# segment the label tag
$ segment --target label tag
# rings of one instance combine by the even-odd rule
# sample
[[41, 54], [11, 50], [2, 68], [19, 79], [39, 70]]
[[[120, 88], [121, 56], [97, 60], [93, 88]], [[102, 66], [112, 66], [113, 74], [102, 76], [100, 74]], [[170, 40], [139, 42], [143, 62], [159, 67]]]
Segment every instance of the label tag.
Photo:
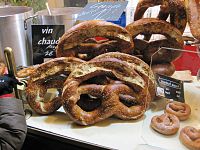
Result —
[[[35, 55], [35, 57], [50, 58], [55, 58], [56, 56], [56, 54], [55, 49], [59, 41], [59, 40], [64, 33], [65, 31], [65, 26], [63, 25], [32, 25], [32, 41], [33, 57], [33, 59]], [[36, 64], [35, 62], [34, 64]]]
[[128, 3], [128, 1], [125, 1], [121, 2], [108, 2], [88, 3], [84, 8], [78, 15], [77, 21], [78, 20], [104, 20], [115, 21], [119, 20], [119, 19], [126, 7]]
[[156, 80], [157, 84], [156, 95], [159, 96], [164, 97], [170, 99], [171, 99], [181, 102], [185, 102], [184, 94], [184, 90], [183, 81], [179, 80], [166, 76], [158, 74], [156, 74]]

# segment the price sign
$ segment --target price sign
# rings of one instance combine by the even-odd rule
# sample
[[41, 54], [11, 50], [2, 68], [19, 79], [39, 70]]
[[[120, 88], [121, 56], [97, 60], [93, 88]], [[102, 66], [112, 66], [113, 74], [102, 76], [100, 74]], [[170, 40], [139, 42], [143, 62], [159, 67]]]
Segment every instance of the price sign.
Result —
[[125, 9], [128, 3], [127, 1], [122, 1], [124, 2], [104, 2], [92, 3], [88, 3], [84, 8], [78, 15], [77, 21], [78, 20], [103, 20], [116, 21], [118, 20]]
[[[64, 33], [65, 28], [64, 25], [32, 25], [32, 43], [33, 55], [33, 59], [35, 55], [35, 57], [42, 56], [42, 58], [55, 58], [56, 56], [56, 54], [55, 49], [59, 41], [59, 40]], [[33, 62], [35, 64], [37, 64], [37, 62], [34, 62], [34, 59]]]
[[164, 98], [172, 99], [178, 101], [183, 102], [185, 101], [184, 96], [184, 90], [183, 81], [179, 80], [166, 76], [158, 74], [156, 74], [157, 89], [156, 92], [157, 96], [166, 97]]

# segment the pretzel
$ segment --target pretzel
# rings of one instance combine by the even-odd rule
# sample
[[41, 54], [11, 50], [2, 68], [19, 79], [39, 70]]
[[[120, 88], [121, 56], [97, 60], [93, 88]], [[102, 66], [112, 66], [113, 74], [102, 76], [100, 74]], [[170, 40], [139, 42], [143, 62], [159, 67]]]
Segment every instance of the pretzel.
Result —
[[200, 41], [200, 18], [199, 20], [200, 16], [200, 1], [198, 0], [188, 0], [188, 20], [190, 27], [191, 32], [194, 37], [198, 40]]
[[200, 130], [199, 130], [195, 128], [190, 126], [187, 126], [183, 128], [182, 129], [180, 132], [179, 138], [180, 140], [183, 144], [184, 145], [189, 149], [192, 150], [199, 150], [200, 148]]
[[[26, 93], [27, 101], [30, 106], [36, 113], [41, 114], [48, 114], [52, 113], [58, 109], [61, 105], [61, 100], [60, 96], [59, 91], [62, 87], [65, 80], [69, 73], [78, 65], [83, 62], [83, 61], [76, 58], [67, 58], [61, 57], [63, 58], [59, 58], [53, 59], [38, 66], [30, 77], [28, 81], [28, 85], [26, 89]], [[45, 100], [45, 95], [47, 91], [50, 88], [55, 88], [57, 89], [57, 93], [55, 97], [51, 99], [47, 100]], [[61, 76], [59, 75], [64, 74]]]
[[156, 73], [168, 76], [172, 76], [173, 75], [175, 71], [175, 67], [173, 63], [162, 63], [160, 64], [153, 64], [151, 67], [151, 68], [155, 75], [155, 73]]
[[[56, 49], [56, 53], [57, 57], [68, 56], [75, 57], [79, 57], [79, 55], [85, 55], [85, 59], [89, 60], [91, 56], [90, 55], [87, 59], [87, 55], [93, 53], [91, 57], [99, 55], [98, 54], [97, 50], [93, 49], [86, 53], [82, 50], [82, 45], [80, 45], [89, 39], [90, 39], [98, 36], [106, 38], [114, 42], [115, 43], [114, 50], [126, 53], [131, 53], [134, 45], [131, 37], [127, 30], [115, 24], [109, 22], [93, 20], [91, 21], [86, 21], [79, 24], [73, 27], [66, 32], [61, 38], [58, 44]], [[112, 44], [107, 44], [104, 49], [103, 47], [102, 53], [103, 53], [107, 51], [113, 50]], [[119, 46], [116, 46], [116, 41]]]
[[178, 120], [187, 120], [189, 117], [191, 113], [191, 109], [190, 106], [184, 103], [179, 102], [175, 101], [168, 103], [166, 107], [165, 112], [175, 115], [180, 119]]
[[[91, 61], [85, 63], [79, 66], [70, 74], [65, 83], [63, 88], [62, 97], [62, 104], [66, 112], [75, 123], [82, 125], [90, 125], [96, 123], [109, 117], [115, 115], [121, 119], [137, 119], [142, 117], [149, 104], [151, 98], [146, 85], [142, 77], [138, 73], [133, 70], [131, 70], [131, 66], [124, 62], [118, 59], [114, 58], [104, 58], [102, 59], [98, 59]], [[81, 84], [90, 79], [97, 76], [102, 76], [105, 75], [123, 82], [121, 83], [110, 84], [102, 85], [97, 85], [98, 88], [91, 89], [82, 88]], [[97, 108], [91, 111], [87, 112], [77, 105], [77, 103], [81, 98], [80, 94], [88, 94], [93, 96], [91, 97], [97, 97], [102, 99], [101, 105]], [[120, 95], [123, 100], [129, 100], [134, 103], [128, 107], [120, 103]], [[82, 92], [83, 89], [86, 91]], [[84, 86], [88, 86], [87, 84]]]
[[[164, 47], [169, 47], [177, 49], [181, 49], [183, 47], [178, 44], [178, 43], [164, 39], [153, 41], [148, 42], [148, 41], [140, 39], [134, 39], [134, 45], [135, 43], [134, 50], [133, 55], [134, 55], [148, 63], [151, 62], [151, 57], [153, 54], [153, 59], [154, 63], [170, 62], [178, 58], [181, 55], [178, 53], [174, 53], [174, 56], [173, 54], [172, 56], [170, 51], [163, 48], [159, 50], [159, 48]], [[170, 57], [163, 57], [164, 55], [168, 55]], [[160, 52], [157, 52], [158, 51]]]
[[165, 135], [171, 135], [175, 134], [178, 130], [180, 126], [179, 120], [176, 116], [171, 114], [170, 114], [167, 113], [163, 114], [159, 116], [158, 115], [153, 117], [151, 120], [151, 124], [150, 124], [153, 129], [158, 132]]
[[103, 54], [96, 57], [92, 60], [91, 61], [103, 58], [116, 58], [122, 61], [127, 62], [128, 62], [129, 65], [131, 65], [131, 70], [135, 70], [144, 80], [145, 82], [149, 84], [149, 88], [148, 89], [152, 97], [152, 101], [154, 99], [155, 93], [155, 79], [153, 73], [149, 67], [149, 65], [147, 64], [142, 60], [138, 58], [137, 57], [122, 53], [116, 52], [111, 52], [109, 53]]
[[101, 54], [106, 53], [112, 51], [113, 51], [118, 48], [119, 44], [118, 41], [114, 40], [110, 40], [110, 41], [99, 42], [95, 43], [82, 43], [78, 46], [76, 48], [70, 49], [73, 51], [78, 53], [78, 57], [81, 59], [85, 60], [89, 60]]
[[0, 62], [0, 75], [3, 75], [5, 73], [6, 65], [2, 62]]
[[32, 66], [25, 68], [22, 69], [17, 72], [17, 77], [20, 78], [24, 78], [29, 76], [34, 73], [34, 72], [37, 68], [38, 67], [40, 66], [38, 65], [34, 65], [36, 66]]
[[180, 30], [181, 34], [184, 32], [187, 22], [187, 15], [186, 8], [184, 2], [184, 0], [140, 0], [137, 5], [134, 16], [134, 19], [135, 21], [141, 19], [143, 16], [146, 10], [150, 7], [157, 6], [157, 5], [161, 5], [161, 9], [157, 18], [161, 19], [162, 20], [166, 20], [170, 13], [170, 23]]
[[[156, 63], [161, 63], [166, 62], [168, 63], [173, 61], [177, 59], [180, 55], [180, 53], [176, 51], [168, 50], [163, 48], [159, 50], [159, 48], [164, 47], [168, 47], [177, 49], [181, 49], [184, 47], [178, 44], [178, 43], [173, 41], [172, 39], [171, 41], [168, 39], [162, 39], [160, 40], [152, 41], [144, 43], [143, 44], [143, 57], [145, 62], [149, 62], [151, 61], [151, 57], [153, 54], [153, 62]], [[159, 52], [156, 51], [160, 50], [159, 51]], [[169, 57], [166, 57], [167, 56]]]
[[[155, 18], [143, 18], [132, 23], [127, 26], [126, 27], [126, 28], [130, 33], [133, 38], [134, 39], [137, 35], [146, 33], [149, 34], [160, 34], [164, 35], [167, 39], [167, 40], [170, 44], [172, 40], [172, 47], [176, 46], [174, 47], [182, 48], [184, 43], [182, 36], [179, 30], [174, 27], [170, 24], [165, 21], [159, 20]], [[153, 56], [153, 60], [154, 63], [161, 62], [170, 62], [174, 60], [181, 55], [181, 52], [179, 51], [173, 52], [175, 51], [167, 50], [161, 50], [163, 51], [159, 54], [157, 54], [158, 56], [155, 60]], [[149, 43], [148, 41], [147, 44], [148, 44], [145, 49], [145, 52], [143, 52], [147, 58], [144, 57], [143, 59], [148, 63], [149, 63], [149, 58], [151, 58], [152, 56], [152, 47], [154, 52], [160, 48], [158, 47], [164, 47], [165, 45], [168, 46], [168, 45], [165, 38], [163, 40], [151, 42]], [[167, 59], [165, 61], [163, 58], [163, 57]]]

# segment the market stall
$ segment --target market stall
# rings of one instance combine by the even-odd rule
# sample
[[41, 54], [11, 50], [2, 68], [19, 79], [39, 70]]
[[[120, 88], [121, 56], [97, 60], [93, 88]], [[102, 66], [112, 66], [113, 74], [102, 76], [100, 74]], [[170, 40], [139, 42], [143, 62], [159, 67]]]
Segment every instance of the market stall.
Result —
[[[28, 135], [51, 141], [55, 141], [64, 145], [72, 145], [87, 149], [149, 149], [167, 150], [178, 149], [183, 150], [190, 149], [199, 150], [200, 126], [199, 118], [200, 106], [200, 85], [198, 72], [200, 65], [200, 59], [198, 54], [199, 30], [199, 20], [195, 19], [200, 15], [198, 2], [192, 0], [187, 3], [181, 0], [173, 1], [161, 1], [157, 2], [144, 0], [138, 2], [134, 12], [134, 20], [125, 26], [112, 21], [113, 17], [112, 12], [122, 9], [124, 15], [124, 8], [129, 2], [114, 3], [110, 2], [90, 4], [83, 9], [74, 9], [80, 12], [78, 17], [70, 10], [67, 14], [52, 15], [50, 11], [42, 11], [41, 17], [39, 12], [34, 16], [24, 19], [26, 29], [31, 27], [25, 23], [30, 22], [30, 18], [40, 18], [41, 25], [32, 24], [31, 29], [32, 48], [28, 50], [32, 56], [31, 65], [22, 66], [16, 71], [13, 57], [11, 65], [8, 65], [10, 59], [6, 59], [9, 73], [13, 73], [24, 85], [19, 86], [17, 91], [24, 104], [28, 128]], [[160, 7], [157, 17], [151, 15], [151, 11], [147, 10], [153, 6]], [[6, 69], [2, 62], [1, 68], [2, 75]], [[196, 66], [191, 68], [192, 65], [184, 62], [188, 60]], [[14, 57], [17, 58], [18, 52], [14, 50]], [[18, 58], [17, 66], [22, 65]], [[49, 19], [51, 23], [43, 23]], [[86, 17], [85, 21], [79, 18]], [[65, 25], [66, 21], [72, 24]], [[102, 8], [103, 12], [99, 13]]]
[[[31, 133], [54, 139], [58, 139], [67, 143], [78, 144], [82, 145], [84, 147], [92, 149], [94, 148], [123, 149], [167, 149], [165, 150], [179, 149], [186, 150], [186, 148], [180, 143], [179, 138], [179, 132], [175, 135], [169, 136], [164, 136], [157, 133], [151, 129], [150, 124], [151, 118], [156, 115], [163, 113], [163, 109], [166, 103], [166, 99], [162, 99], [152, 104], [152, 107], [146, 112], [144, 117], [136, 121], [125, 121], [119, 120], [115, 118], [111, 118], [98, 123], [92, 126], [85, 127], [74, 124], [68, 117], [64, 112], [63, 108], [60, 108], [55, 114], [48, 116], [41, 116], [34, 113], [27, 121], [28, 127]], [[190, 125], [199, 128], [199, 96], [200, 98], [199, 89], [200, 87], [198, 82], [194, 81], [193, 83], [184, 83], [186, 102], [191, 106], [192, 112], [190, 117], [187, 121], [181, 122], [181, 128]]]

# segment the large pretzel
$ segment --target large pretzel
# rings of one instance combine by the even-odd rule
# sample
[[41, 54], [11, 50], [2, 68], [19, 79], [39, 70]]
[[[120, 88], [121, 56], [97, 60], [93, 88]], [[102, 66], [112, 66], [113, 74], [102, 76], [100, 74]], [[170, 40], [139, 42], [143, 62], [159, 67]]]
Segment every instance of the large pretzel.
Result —
[[134, 15], [134, 19], [135, 21], [141, 19], [143, 16], [146, 10], [150, 7], [157, 6], [157, 5], [161, 5], [161, 9], [159, 13], [158, 18], [162, 20], [166, 20], [170, 13], [170, 23], [180, 30], [182, 34], [184, 32], [187, 22], [187, 17], [186, 8], [184, 2], [184, 0], [140, 0], [137, 5], [136, 10]]
[[[83, 62], [83, 61], [76, 58], [67, 58], [61, 57], [63, 58], [57, 58], [44, 63], [38, 66], [30, 77], [28, 81], [28, 85], [26, 89], [27, 99], [27, 101], [31, 108], [36, 112], [40, 114], [48, 114], [52, 113], [58, 109], [61, 105], [61, 101], [59, 92], [59, 89], [61, 89], [66, 78], [76, 66]], [[45, 95], [47, 91], [50, 88], [54, 88], [58, 89], [57, 91], [57, 95], [53, 98], [48, 100], [45, 100]], [[59, 75], [64, 74], [61, 76]]]
[[[159, 48], [160, 47], [168, 47], [168, 43], [176, 43], [171, 45], [172, 48], [182, 48], [184, 43], [182, 36], [179, 30], [174, 27], [170, 24], [165, 21], [160, 20], [155, 18], [143, 18], [132, 23], [125, 27], [129, 31], [133, 38], [140, 34], [147, 34], [145, 33], [152, 34], [160, 34], [164, 35], [167, 39], [159, 40], [160, 41], [146, 42], [148, 46], [143, 46], [144, 48], [145, 49], [143, 53], [145, 62], [150, 62], [150, 59], [154, 52], [155, 53]], [[181, 52], [162, 49], [162, 50], [155, 54], [153, 58], [153, 62], [155, 63], [166, 62], [170, 62], [174, 60], [181, 55]]]
[[17, 77], [20, 78], [24, 78], [29, 76], [33, 74], [35, 70], [40, 66], [38, 65], [34, 65], [36, 66], [32, 66], [25, 68], [22, 69], [17, 72]]
[[187, 126], [183, 128], [180, 132], [179, 138], [182, 143], [188, 148], [191, 150], [200, 150], [200, 130], [197, 129], [193, 127]]
[[160, 63], [158, 64], [153, 64], [151, 67], [152, 71], [156, 74], [156, 73], [159, 74], [165, 75], [168, 76], [172, 76], [174, 73], [176, 69], [175, 68], [174, 64], [172, 63]]
[[[93, 20], [94, 21], [86, 21], [79, 24], [73, 27], [66, 32], [62, 37], [57, 46], [56, 51], [57, 57], [67, 56], [76, 57], [83, 58], [81, 59], [87, 60], [92, 58], [102, 53], [103, 53], [111, 51], [118, 51], [131, 54], [133, 48], [133, 44], [132, 39], [129, 33], [123, 28], [119, 26], [109, 22]], [[112, 41], [110, 42], [106, 41], [102, 43], [92, 43], [88, 45], [84, 44], [86, 40], [91, 38], [96, 37], [98, 36], [103, 37], [108, 39]], [[83, 55], [87, 55], [84, 58]], [[121, 46], [116, 46], [119, 45]]]
[[191, 32], [194, 37], [200, 41], [200, 1], [198, 0], [188, 0], [188, 19], [190, 27]]
[[149, 88], [148, 88], [153, 100], [155, 93], [155, 81], [153, 73], [149, 67], [149, 65], [145, 63], [145, 62], [138, 58], [137, 57], [122, 53], [116, 52], [111, 52], [109, 53], [103, 54], [96, 57], [92, 60], [91, 61], [98, 59], [105, 58], [116, 58], [122, 61], [124, 61], [128, 63], [132, 67], [131, 69], [136, 71], [144, 80], [147, 84], [148, 83]]
[[[141, 76], [136, 72], [126, 63], [118, 59], [114, 58], [104, 58], [100, 59], [97, 59], [83, 64], [77, 67], [69, 76], [65, 83], [63, 88], [62, 99], [63, 106], [66, 112], [74, 122], [83, 125], [88, 125], [93, 124], [111, 116], [114, 115], [122, 119], [136, 119], [142, 116], [147, 108], [149, 104], [151, 98], [149, 93], [147, 89], [147, 85]], [[101, 105], [97, 108], [90, 111], [89, 112], [81, 108], [78, 104], [82, 97], [81, 94], [87, 94], [92, 96], [102, 100]], [[102, 76], [102, 75], [111, 77], [121, 81], [121, 82], [113, 84], [99, 85], [95, 85], [93, 90], [90, 85], [81, 85], [87, 80], [97, 76]], [[122, 100], [128, 101], [132, 102], [132, 105], [128, 107], [123, 104], [120, 100], [120, 94]]]

